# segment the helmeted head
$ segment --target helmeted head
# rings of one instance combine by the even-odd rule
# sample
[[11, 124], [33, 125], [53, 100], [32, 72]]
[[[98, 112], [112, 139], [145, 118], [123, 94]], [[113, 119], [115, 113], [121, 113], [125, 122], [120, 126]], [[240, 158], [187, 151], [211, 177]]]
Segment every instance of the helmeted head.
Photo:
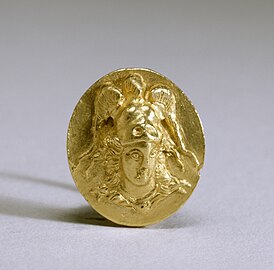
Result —
[[140, 186], [146, 185], [154, 181], [158, 155], [163, 145], [169, 145], [178, 147], [181, 150], [184, 146], [180, 132], [175, 120], [176, 116], [175, 96], [167, 87], [159, 85], [154, 86], [152, 89], [145, 84], [142, 78], [139, 74], [131, 74], [123, 83], [111, 84], [106, 83], [102, 88], [96, 99], [95, 116], [93, 119], [93, 129], [92, 133], [101, 141], [101, 134], [116, 137], [121, 145], [122, 151], [119, 167], [120, 165], [125, 178], [135, 185]]
[[148, 184], [149, 182], [153, 180], [157, 163], [157, 157], [159, 152], [162, 135], [161, 131], [159, 129], [160, 121], [150, 104], [142, 100], [135, 100], [124, 109], [117, 118], [116, 124], [118, 137], [123, 147], [122, 157], [121, 161], [125, 177], [133, 184], [140, 186]]

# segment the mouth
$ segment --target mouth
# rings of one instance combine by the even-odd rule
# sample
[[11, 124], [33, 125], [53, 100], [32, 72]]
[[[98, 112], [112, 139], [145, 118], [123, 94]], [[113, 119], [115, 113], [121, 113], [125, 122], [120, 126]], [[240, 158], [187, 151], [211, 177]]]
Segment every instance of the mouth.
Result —
[[135, 177], [138, 181], [139, 180], [142, 178], [146, 178], [147, 174], [147, 171], [139, 171], [138, 173], [137, 171], [137, 176]]

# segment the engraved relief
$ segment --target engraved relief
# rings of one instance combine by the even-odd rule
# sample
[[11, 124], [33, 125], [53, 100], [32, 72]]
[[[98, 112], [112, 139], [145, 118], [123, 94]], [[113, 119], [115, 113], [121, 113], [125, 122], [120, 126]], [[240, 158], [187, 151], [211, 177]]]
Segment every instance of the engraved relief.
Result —
[[92, 193], [98, 201], [103, 200], [130, 208], [134, 211], [147, 211], [159, 204], [172, 193], [186, 194], [191, 186], [189, 175], [198, 174], [200, 164], [195, 154], [186, 147], [186, 140], [183, 129], [176, 120], [176, 98], [170, 89], [164, 85], [156, 85], [148, 88], [140, 75], [136, 73], [127, 77], [120, 83], [106, 83], [102, 85], [95, 99], [92, 129], [93, 138], [89, 149], [79, 156], [78, 163], [73, 170], [85, 180], [87, 192]]

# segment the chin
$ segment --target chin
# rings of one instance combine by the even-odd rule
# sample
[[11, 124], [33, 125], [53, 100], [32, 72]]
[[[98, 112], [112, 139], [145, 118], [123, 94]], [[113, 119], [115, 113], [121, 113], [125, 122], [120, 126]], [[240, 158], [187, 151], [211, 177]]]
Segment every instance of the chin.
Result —
[[136, 185], [141, 186], [147, 185], [149, 182], [149, 178], [145, 178], [147, 179], [136, 179], [132, 182]]

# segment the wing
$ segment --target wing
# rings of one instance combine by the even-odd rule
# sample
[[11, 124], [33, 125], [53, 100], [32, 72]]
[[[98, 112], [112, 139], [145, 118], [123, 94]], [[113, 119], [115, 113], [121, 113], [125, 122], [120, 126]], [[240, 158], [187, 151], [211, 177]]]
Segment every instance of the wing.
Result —
[[93, 119], [93, 127], [97, 130], [99, 129], [105, 124], [109, 117], [114, 118], [117, 111], [119, 107], [123, 104], [124, 100], [124, 97], [120, 90], [112, 85], [105, 85], [101, 90], [101, 91], [95, 100], [95, 111]]
[[161, 108], [161, 120], [163, 126], [167, 131], [170, 137], [173, 141], [177, 147], [179, 152], [180, 153], [189, 157], [193, 162], [195, 166], [199, 166], [200, 164], [195, 154], [187, 148], [185, 143], [187, 140], [183, 128], [179, 126], [176, 120], [176, 102], [175, 97], [171, 91], [165, 87], [156, 87], [151, 91], [150, 98], [151, 102], [157, 105]]

